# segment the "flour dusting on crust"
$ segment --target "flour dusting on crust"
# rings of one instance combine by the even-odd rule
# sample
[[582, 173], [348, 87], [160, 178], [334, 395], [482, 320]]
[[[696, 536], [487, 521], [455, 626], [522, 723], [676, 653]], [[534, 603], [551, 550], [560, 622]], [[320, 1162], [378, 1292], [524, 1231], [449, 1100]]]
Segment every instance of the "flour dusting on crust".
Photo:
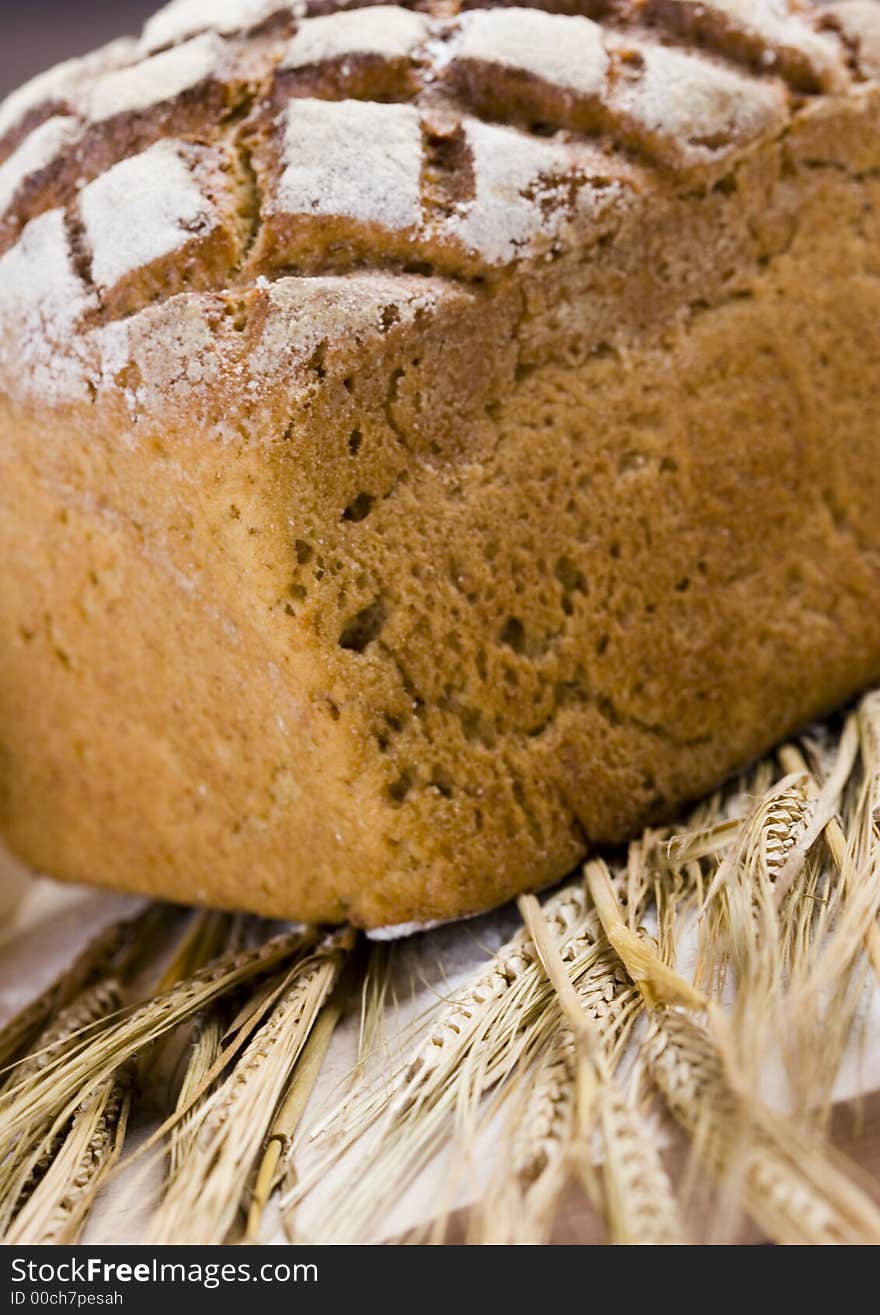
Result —
[[[175, 0], [149, 20], [140, 42], [122, 41], [43, 74], [0, 104], [0, 213], [7, 208], [2, 240], [19, 242], [6, 259], [0, 384], [15, 397], [60, 397], [65, 379], [74, 395], [111, 385], [82, 346], [104, 332], [103, 360], [127, 335], [111, 323], [129, 316], [158, 342], [159, 302], [194, 297], [195, 322], [217, 335], [223, 307], [243, 305], [263, 280], [301, 279], [317, 325], [346, 335], [335, 311], [309, 300], [319, 277], [445, 278], [452, 286], [507, 277], [529, 262], [551, 261], [578, 247], [590, 252], [639, 196], [656, 185], [702, 189], [727, 176], [738, 153], [779, 137], [814, 95], [852, 93], [880, 73], [880, 5], [871, 0], [809, 6], [798, 0], [637, 0], [591, 18], [520, 6], [366, 5], [328, 0]], [[168, 370], [177, 391], [205, 378], [203, 334], [167, 330]], [[54, 328], [44, 339], [17, 324], [23, 277], [42, 243], [50, 256], [34, 276], [34, 299], [23, 322], [48, 314]]]
[[460, 21], [458, 36], [453, 39], [451, 50], [456, 59], [482, 61], [516, 69], [583, 95], [597, 96], [604, 86], [609, 60], [604, 46], [602, 28], [585, 18], [551, 14], [539, 10], [499, 9], [495, 10], [476, 10], [466, 13]]
[[549, 235], [564, 218], [564, 210], [550, 206], [548, 220], [537, 202], [536, 193], [541, 188], [549, 194], [550, 179], [568, 175], [569, 160], [564, 150], [547, 141], [527, 139], [507, 128], [471, 120], [466, 125], [465, 132], [474, 162], [476, 194], [459, 219], [453, 221], [452, 229], [463, 243], [491, 261], [501, 263], [515, 258], [519, 249], [529, 244], [542, 230]]
[[81, 91], [97, 78], [130, 64], [135, 57], [136, 45], [132, 39], [121, 38], [85, 56], [66, 61], [40, 74], [9, 95], [0, 105], [0, 140], [4, 137], [31, 112], [44, 105], [63, 105], [78, 99]]
[[185, 246], [195, 234], [203, 234], [218, 224], [217, 212], [198, 187], [186, 158], [186, 144], [163, 140], [141, 154], [121, 162], [86, 187], [80, 194], [80, 211], [92, 254], [92, 277], [100, 287], [111, 287], [124, 277]]
[[292, 7], [279, 0], [175, 0], [156, 13], [145, 25], [141, 45], [142, 51], [149, 52], [186, 40], [194, 35], [210, 30], [225, 36], [257, 26], [275, 13]]
[[428, 21], [422, 14], [392, 6], [371, 6], [367, 8], [318, 17], [304, 23], [291, 41], [281, 65], [285, 69], [291, 69], [357, 54], [370, 54], [390, 59], [405, 58], [426, 38], [429, 30]]
[[108, 74], [95, 83], [87, 99], [86, 110], [90, 119], [96, 123], [125, 113], [140, 112], [196, 87], [214, 72], [225, 50], [222, 42], [215, 34], [206, 34], [118, 72]]
[[15, 333], [8, 335], [6, 366], [12, 379], [21, 378], [50, 404], [87, 397], [86, 384], [77, 352], [71, 349], [79, 322], [97, 301], [75, 270], [63, 212], [55, 210], [40, 216], [26, 226], [18, 243], [0, 259], [0, 325], [15, 325]]
[[18, 148], [0, 167], [0, 216], [10, 206], [23, 183], [49, 166], [65, 151], [69, 150], [81, 135], [80, 121], [70, 116], [58, 115], [48, 119], [31, 133]]
[[405, 229], [417, 224], [420, 212], [421, 137], [418, 112], [414, 106], [303, 99], [293, 101], [286, 112], [282, 175], [274, 203], [279, 210], [293, 214], [342, 215], [390, 229]]

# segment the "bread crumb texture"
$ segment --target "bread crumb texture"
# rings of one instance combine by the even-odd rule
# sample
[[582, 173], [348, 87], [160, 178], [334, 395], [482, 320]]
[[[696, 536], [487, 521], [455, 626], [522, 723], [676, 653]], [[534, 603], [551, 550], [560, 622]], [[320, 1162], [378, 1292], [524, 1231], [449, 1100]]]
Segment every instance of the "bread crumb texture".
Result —
[[880, 11], [878, 0], [561, 0], [536, 8], [436, 0], [405, 6], [338, 4], [328, 0], [174, 0], [142, 32], [43, 74], [0, 104], [0, 831], [27, 861], [59, 876], [273, 915], [380, 927], [470, 914], [561, 877], [594, 843], [616, 842], [703, 792], [793, 729], [880, 676]]

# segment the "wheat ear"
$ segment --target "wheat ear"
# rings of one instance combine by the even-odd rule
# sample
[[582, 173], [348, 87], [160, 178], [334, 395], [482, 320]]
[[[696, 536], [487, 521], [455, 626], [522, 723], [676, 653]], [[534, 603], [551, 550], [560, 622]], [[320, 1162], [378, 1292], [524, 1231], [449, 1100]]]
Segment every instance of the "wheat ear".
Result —
[[97, 1194], [105, 1182], [119, 1155], [124, 1138], [130, 1103], [130, 1075], [124, 1069], [102, 1082], [74, 1113], [70, 1130], [54, 1155], [44, 1175], [15, 1218], [3, 1240], [10, 1245], [32, 1245], [37, 1244], [70, 1245], [76, 1242]]
[[0, 1031], [0, 1071], [25, 1052], [33, 1048], [41, 1031], [59, 1011], [71, 1004], [80, 992], [102, 974], [113, 961], [135, 946], [148, 925], [156, 922], [157, 908], [150, 908], [108, 926], [91, 939], [68, 966], [64, 968], [41, 993], [8, 1021]]
[[[316, 1236], [351, 1241], [367, 1236], [378, 1214], [404, 1191], [443, 1144], [453, 1140], [462, 1153], [454, 1162], [453, 1175], [469, 1172], [470, 1150], [479, 1128], [502, 1103], [511, 1083], [541, 1053], [558, 1024], [558, 1013], [548, 1007], [554, 996], [525, 927], [502, 948], [469, 986], [454, 995], [431, 1023], [427, 1035], [387, 1083], [346, 1100], [315, 1132], [320, 1148], [316, 1162], [282, 1201], [286, 1210], [294, 1209], [356, 1144], [364, 1149], [357, 1180], [340, 1205], [312, 1213], [311, 1226]], [[581, 886], [570, 884], [549, 898], [544, 905], [547, 920], [574, 983], [587, 987], [603, 952], [598, 921]], [[633, 995], [608, 1006], [608, 1030], [615, 1048], [622, 1047], [639, 1007]], [[442, 1234], [444, 1213], [438, 1210], [434, 1240]], [[446, 1182], [445, 1199], [450, 1199], [455, 1185], [451, 1176]]]
[[[860, 809], [870, 793], [871, 770], [870, 745], [861, 740], [862, 787], [857, 789], [855, 773], [845, 794], [837, 788], [841, 770], [837, 759], [825, 783], [808, 767], [800, 751], [790, 745], [779, 755], [785, 766], [806, 771], [811, 793], [818, 800], [832, 792], [841, 797], [839, 812], [828, 816], [818, 809], [822, 843], [816, 845], [810, 861], [779, 913], [788, 971], [787, 991], [777, 996], [788, 1023], [781, 1033], [782, 1047], [797, 1106], [818, 1123], [828, 1117], [834, 1079], [853, 1032], [877, 942], [877, 913], [880, 902], [880, 863], [859, 847], [865, 824]], [[847, 723], [847, 732], [855, 732], [860, 720], [852, 716]], [[851, 755], [846, 754], [843, 763], [851, 766]]]
[[[99, 1088], [98, 1114], [90, 1088], [69, 1120], [51, 1124], [38, 1118], [16, 1139], [0, 1170], [0, 1235], [21, 1236], [27, 1220], [28, 1236], [38, 1240], [37, 1220], [51, 1218], [57, 1206], [61, 1218], [70, 1215], [72, 1230], [80, 1225], [103, 1177], [103, 1162], [111, 1160], [110, 1128], [117, 1123], [124, 1129], [127, 1106], [121, 1095], [130, 1086], [130, 1073], [109, 1076]], [[31, 1042], [35, 1048], [15, 1064], [6, 1084], [7, 1091], [40, 1084], [41, 1075], [63, 1059], [64, 1055], [118, 1013], [123, 997], [123, 983], [129, 974], [138, 973], [166, 932], [171, 906], [157, 905], [111, 928], [87, 949], [60, 979], [59, 995], [64, 995], [73, 981], [81, 980], [82, 967], [93, 984], [82, 987]], [[76, 1206], [63, 1206], [69, 1188]], [[61, 1167], [70, 1175], [65, 1182]], [[102, 1134], [89, 1150], [99, 1130]]]
[[[247, 1219], [246, 1237], [253, 1241], [257, 1236], [270, 1195], [283, 1184], [289, 1189], [296, 1185], [296, 1173], [293, 1155], [296, 1135], [318, 1077], [335, 1029], [344, 1012], [351, 990], [356, 961], [354, 956], [347, 964], [342, 965], [336, 983], [316, 1019], [291, 1076], [287, 1091], [277, 1111], [268, 1134], [256, 1178]], [[293, 1240], [293, 1216], [289, 1212], [282, 1220], [289, 1239]], [[355, 1073], [360, 1071], [360, 1053]], [[342, 948], [348, 950], [347, 939]]]
[[472, 1213], [472, 1239], [485, 1245], [543, 1243], [549, 1240], [562, 1194], [572, 1177], [572, 1166], [569, 1152], [575, 1129], [575, 1080], [576, 1064], [574, 1040], [568, 1029], [561, 1029], [555, 1042], [551, 1043], [529, 1072], [529, 1083], [516, 1093], [516, 1106], [506, 1138], [511, 1144], [511, 1164], [499, 1162], [494, 1177], [478, 1207]]
[[[861, 754], [863, 767], [863, 784], [856, 808], [856, 835], [855, 858], [860, 870], [877, 872], [880, 868], [880, 691], [873, 691], [862, 700], [858, 712]], [[880, 929], [875, 916], [866, 932], [866, 949], [876, 978], [880, 984]]]
[[[539, 1007], [533, 996], [548, 994], [536, 969], [534, 950], [524, 930], [516, 934], [465, 987], [448, 1000], [429, 1025], [427, 1035], [390, 1077], [347, 1098], [311, 1132], [318, 1151], [316, 1162], [283, 1197], [284, 1215], [290, 1215], [351, 1147], [363, 1141], [369, 1147], [356, 1185], [345, 1197], [341, 1209], [328, 1209], [326, 1220], [319, 1212], [317, 1233], [349, 1241], [360, 1237], [375, 1219], [379, 1197], [383, 1205], [400, 1194], [449, 1134], [449, 1119], [471, 1126], [473, 1109], [484, 1093], [516, 1065], [525, 1024]], [[570, 885], [551, 897], [547, 904], [554, 931], [565, 938], [568, 951], [579, 961], [594, 955], [595, 919], [587, 917], [583, 892]]]
[[[550, 998], [539, 1024], [541, 1034], [547, 1036], [542, 1050], [531, 1064], [526, 1050], [524, 1061], [499, 1094], [504, 1107], [512, 1106], [507, 1135], [512, 1145], [511, 1160], [501, 1159], [480, 1205], [472, 1213], [471, 1236], [482, 1243], [532, 1243], [547, 1240], [560, 1197], [575, 1171], [595, 1208], [602, 1211], [600, 1184], [587, 1157], [573, 1165], [571, 1148], [575, 1135], [575, 1040]], [[642, 1008], [642, 1000], [613, 951], [606, 947], [579, 977], [575, 988], [581, 1007], [601, 1033], [611, 1069], [615, 1067], [626, 1046], [630, 1031]]]
[[[12, 1080], [25, 1082], [54, 1060], [71, 1041], [93, 1022], [113, 1013], [120, 1007], [121, 995], [119, 983], [114, 979], [106, 978], [83, 990], [78, 997], [58, 1014], [40, 1037], [40, 1049], [20, 1062], [13, 1071]], [[21, 1136], [0, 1167], [0, 1238], [5, 1240], [13, 1217], [39, 1185], [64, 1141], [64, 1132], [49, 1138], [36, 1125], [32, 1131]]]
[[19, 1137], [35, 1126], [45, 1126], [47, 1136], [59, 1133], [88, 1092], [111, 1076], [115, 1070], [222, 994], [267, 972], [285, 960], [295, 957], [315, 941], [315, 932], [298, 930], [282, 934], [253, 949], [222, 957], [187, 981], [141, 1005], [127, 1007], [109, 1021], [100, 1020], [79, 1033], [52, 1061], [35, 1073], [0, 1093], [0, 1157], [11, 1153]]
[[[767, 1108], [744, 1083], [737, 1065], [729, 1027], [717, 1005], [698, 994], [667, 964], [667, 974], [658, 974], [654, 960], [659, 957], [646, 943], [641, 950], [618, 935], [622, 919], [615, 892], [601, 866], [590, 864], [586, 870], [589, 887], [600, 895], [602, 925], [616, 933], [641, 982], [647, 978], [651, 1026], [643, 1050], [652, 1077], [672, 1114], [692, 1136], [695, 1151], [719, 1179], [742, 1181], [744, 1204], [751, 1215], [775, 1240], [803, 1242], [830, 1241], [868, 1242], [880, 1240], [880, 1212], [855, 1183], [851, 1165], [845, 1169], [842, 1157], [833, 1156], [815, 1139], [801, 1133], [792, 1123]], [[712, 1033], [677, 1008], [683, 1004], [697, 1014], [705, 1013]]]
[[[220, 1055], [223, 1034], [228, 1018], [226, 997], [221, 997], [192, 1018], [189, 1024], [189, 1035], [183, 1057], [183, 1074], [178, 1088], [177, 1109], [182, 1113], [170, 1130], [168, 1153], [169, 1174], [173, 1174], [181, 1163], [191, 1142], [199, 1099], [206, 1091], [210, 1074]], [[170, 990], [224, 952], [235, 954], [243, 948], [243, 923], [241, 918], [209, 911], [197, 913], [157, 984], [157, 994]], [[152, 1067], [153, 1054], [149, 1050], [139, 1061], [139, 1084], [144, 1086]], [[174, 1032], [165, 1042], [165, 1046], [173, 1046], [176, 1036]]]
[[[574, 1041], [575, 1097], [574, 1136], [568, 1153], [582, 1164], [581, 1175], [591, 1186], [589, 1130], [594, 1120], [600, 1130], [604, 1149], [602, 1180], [605, 1214], [612, 1242], [623, 1244], [677, 1244], [683, 1242], [684, 1235], [673, 1189], [639, 1113], [628, 1103], [614, 1077], [602, 1033], [584, 1009], [534, 896], [520, 897], [519, 908], [535, 944], [543, 966], [557, 994], [559, 1004]], [[588, 1076], [578, 1071], [587, 1065], [591, 1071]]]
[[643, 1047], [649, 1071], [673, 1116], [692, 1135], [697, 1153], [718, 1179], [732, 1178], [742, 1184], [743, 1206], [764, 1232], [777, 1242], [800, 1244], [845, 1243], [875, 1243], [880, 1240], [880, 1212], [833, 1157], [779, 1116], [750, 1101], [745, 1108], [727, 1080], [717, 1048], [707, 1033], [690, 1018], [671, 1009], [657, 1009]]
[[267, 997], [268, 1016], [254, 1034], [229, 1075], [207, 1097], [196, 1113], [196, 1126], [188, 1153], [181, 1161], [150, 1227], [150, 1237], [153, 1244], [212, 1242], [225, 1239], [236, 1222], [260, 1154], [272, 1132], [274, 1115], [320, 1010], [332, 988], [353, 940], [350, 932], [332, 935], [320, 948], [287, 971]]

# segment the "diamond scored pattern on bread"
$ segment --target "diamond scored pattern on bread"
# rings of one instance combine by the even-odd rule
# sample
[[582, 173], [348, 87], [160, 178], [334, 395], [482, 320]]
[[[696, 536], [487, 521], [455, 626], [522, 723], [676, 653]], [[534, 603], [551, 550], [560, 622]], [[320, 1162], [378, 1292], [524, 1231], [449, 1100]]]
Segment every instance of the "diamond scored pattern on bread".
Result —
[[268, 0], [174, 0], [142, 32], [40, 76], [0, 106], [0, 832], [31, 865], [63, 877], [266, 914], [374, 927], [472, 914], [559, 878], [596, 843], [624, 841], [880, 675], [880, 82], [880, 0], [553, 0], [537, 8], [440, 0], [403, 6]]
[[[586, 5], [588, 11], [610, 10], [604, 25], [586, 16], [530, 8], [470, 9], [456, 16], [442, 3], [433, 12], [386, 6], [365, 7], [291, 6], [252, 0], [215, 5], [179, 0], [151, 19], [139, 45], [120, 43], [40, 77], [0, 107], [0, 250], [13, 244], [25, 223], [54, 207], [70, 214], [86, 204], [90, 216], [67, 259], [58, 251], [53, 267], [67, 267], [64, 284], [95, 266], [94, 288], [104, 317], [137, 311], [136, 297], [119, 294], [106, 272], [114, 266], [118, 281], [198, 242], [161, 244], [193, 223], [200, 184], [182, 175], [196, 160], [158, 143], [203, 140], [229, 156], [216, 181], [227, 190], [225, 210], [248, 211], [257, 231], [225, 243], [228, 260], [196, 275], [195, 282], [222, 290], [266, 277], [417, 266], [458, 279], [482, 278], [515, 262], [540, 259], [598, 234], [609, 212], [621, 209], [652, 167], [724, 169], [726, 157], [784, 128], [800, 85], [839, 91], [853, 78], [839, 36], [844, 21], [857, 25], [868, 50], [877, 30], [873, 7], [841, 4], [841, 23], [822, 22], [826, 11], [778, 0], [653, 0], [616, 6]], [[91, 249], [91, 232], [120, 233], [125, 224], [112, 214], [114, 189], [129, 180], [155, 197], [154, 214], [143, 213], [140, 251], [132, 233], [113, 258]], [[5, 385], [20, 392], [40, 365], [17, 351]], [[19, 289], [14, 304], [26, 313], [25, 290]], [[157, 275], [143, 282], [152, 303]], [[177, 290], [164, 265], [165, 287]], [[695, 39], [697, 52], [676, 43]]]

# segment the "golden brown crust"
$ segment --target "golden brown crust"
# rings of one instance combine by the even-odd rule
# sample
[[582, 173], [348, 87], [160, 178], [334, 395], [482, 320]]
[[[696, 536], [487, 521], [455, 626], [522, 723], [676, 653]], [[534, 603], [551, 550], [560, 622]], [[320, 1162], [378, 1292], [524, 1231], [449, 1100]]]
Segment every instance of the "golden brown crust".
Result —
[[0, 545], [6, 565], [0, 590], [0, 825], [19, 853], [56, 874], [234, 907], [373, 926], [471, 913], [560, 876], [592, 840], [616, 840], [714, 782], [799, 723], [880, 674], [880, 532], [877, 528], [880, 97], [874, 60], [880, 5], [664, 0], [586, 5], [578, 13], [485, 6], [297, 12], [265, 0], [180, 0], [154, 19], [141, 42], [64, 71], [1, 109], [0, 244]]

